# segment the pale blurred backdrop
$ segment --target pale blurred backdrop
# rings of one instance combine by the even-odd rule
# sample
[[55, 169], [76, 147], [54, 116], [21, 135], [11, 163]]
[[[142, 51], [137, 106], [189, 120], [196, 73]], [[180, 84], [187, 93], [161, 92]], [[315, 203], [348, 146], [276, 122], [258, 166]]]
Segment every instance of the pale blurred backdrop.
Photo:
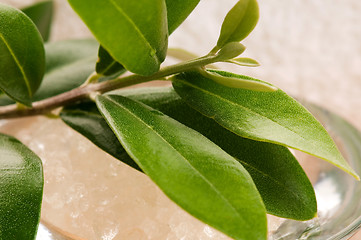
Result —
[[[259, 78], [272, 83], [292, 95], [318, 104], [342, 116], [361, 130], [361, 0], [259, 0], [261, 16], [260, 21], [255, 30], [244, 42], [247, 48], [244, 56], [255, 58], [262, 64], [257, 68], [248, 68], [223, 65], [229, 70]], [[217, 0], [202, 0], [200, 4], [187, 20], [170, 38], [170, 46], [184, 48], [199, 55], [207, 53], [216, 43], [221, 23], [227, 11], [235, 4], [236, 0], [221, 1]], [[51, 41], [73, 38], [92, 37], [89, 32], [69, 6], [66, 0], [55, 0], [56, 4], [55, 21], [51, 37]], [[1, 3], [7, 3], [17, 7], [24, 7], [38, 0], [0, 0]], [[145, 180], [138, 180], [147, 188], [156, 188]], [[207, 228], [203, 228], [210, 235], [215, 234], [215, 238], [222, 239], [219, 235]], [[158, 190], [154, 190], [158, 200], [162, 198]], [[162, 204], [172, 206], [167, 200], [161, 200]], [[352, 239], [361, 240], [361, 234]], [[134, 178], [144, 178], [143, 174]], [[130, 232], [136, 236], [140, 232]], [[28, 141], [34, 143], [34, 138]], [[57, 195], [47, 195], [54, 196], [54, 202]], [[45, 198], [45, 203], [50, 200]], [[71, 216], [76, 220], [77, 216]], [[169, 208], [178, 209], [174, 206]]]

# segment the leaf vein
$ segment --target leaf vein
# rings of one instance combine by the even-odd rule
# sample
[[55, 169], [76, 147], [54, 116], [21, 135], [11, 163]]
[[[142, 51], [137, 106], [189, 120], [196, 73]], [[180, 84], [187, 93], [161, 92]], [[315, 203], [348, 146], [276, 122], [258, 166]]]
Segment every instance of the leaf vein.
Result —
[[102, 71], [99, 73], [103, 75], [113, 67], [117, 62], [118, 61], [112, 60], [111, 64], [110, 64]]

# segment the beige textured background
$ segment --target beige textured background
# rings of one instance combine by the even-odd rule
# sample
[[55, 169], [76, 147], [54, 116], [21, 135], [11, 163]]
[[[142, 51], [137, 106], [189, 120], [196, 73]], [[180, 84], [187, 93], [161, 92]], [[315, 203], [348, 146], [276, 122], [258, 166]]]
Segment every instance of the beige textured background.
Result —
[[[291, 94], [319, 104], [343, 116], [361, 130], [361, 0], [259, 0], [261, 13], [261, 19], [255, 31], [244, 42], [248, 49], [243, 55], [255, 58], [263, 65], [258, 68], [247, 68], [224, 66], [230, 70], [252, 76], [271, 82]], [[199, 54], [205, 54], [216, 42], [221, 22], [227, 11], [237, 1], [202, 0], [200, 5], [181, 28], [172, 35], [170, 41], [170, 46], [181, 47]], [[55, 26], [53, 30], [51, 39], [54, 41], [63, 39], [87, 37], [91, 36], [79, 19], [72, 11], [65, 0], [56, 0]], [[19, 7], [27, 5], [37, 0], [0, 0], [0, 2]], [[361, 239], [361, 233], [352, 239], [354, 240]]]

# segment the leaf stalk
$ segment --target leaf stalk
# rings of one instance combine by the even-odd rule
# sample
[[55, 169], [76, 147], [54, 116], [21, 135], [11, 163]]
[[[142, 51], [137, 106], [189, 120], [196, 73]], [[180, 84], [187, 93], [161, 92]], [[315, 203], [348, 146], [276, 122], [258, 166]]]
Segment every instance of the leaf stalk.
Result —
[[128, 76], [116, 78], [115, 79], [99, 83], [92, 81], [97, 76], [92, 73], [89, 77], [91, 80], [79, 87], [64, 93], [42, 100], [33, 103], [31, 108], [28, 107], [24, 108], [19, 108], [16, 104], [0, 107], [0, 119], [4, 119], [28, 116], [41, 115], [47, 114], [57, 108], [72, 104], [76, 102], [91, 99], [95, 92], [104, 93], [109, 91], [134, 85], [141, 83], [162, 79], [165, 77], [194, 69], [208, 65], [218, 61], [217, 56], [207, 56], [209, 55], [199, 58], [165, 67], [154, 74], [149, 76], [145, 76], [134, 74]]

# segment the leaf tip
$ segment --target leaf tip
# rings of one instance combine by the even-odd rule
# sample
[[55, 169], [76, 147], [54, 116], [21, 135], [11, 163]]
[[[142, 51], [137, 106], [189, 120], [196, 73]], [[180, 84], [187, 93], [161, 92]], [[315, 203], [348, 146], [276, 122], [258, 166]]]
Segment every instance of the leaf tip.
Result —
[[352, 176], [358, 181], [360, 181], [360, 178], [358, 174], [354, 173], [352, 173]]
[[338, 165], [335, 166], [339, 167], [342, 170], [350, 175], [358, 181], [360, 181], [360, 178], [358, 174], [347, 164], [346, 166], [342, 166], [342, 167]]

